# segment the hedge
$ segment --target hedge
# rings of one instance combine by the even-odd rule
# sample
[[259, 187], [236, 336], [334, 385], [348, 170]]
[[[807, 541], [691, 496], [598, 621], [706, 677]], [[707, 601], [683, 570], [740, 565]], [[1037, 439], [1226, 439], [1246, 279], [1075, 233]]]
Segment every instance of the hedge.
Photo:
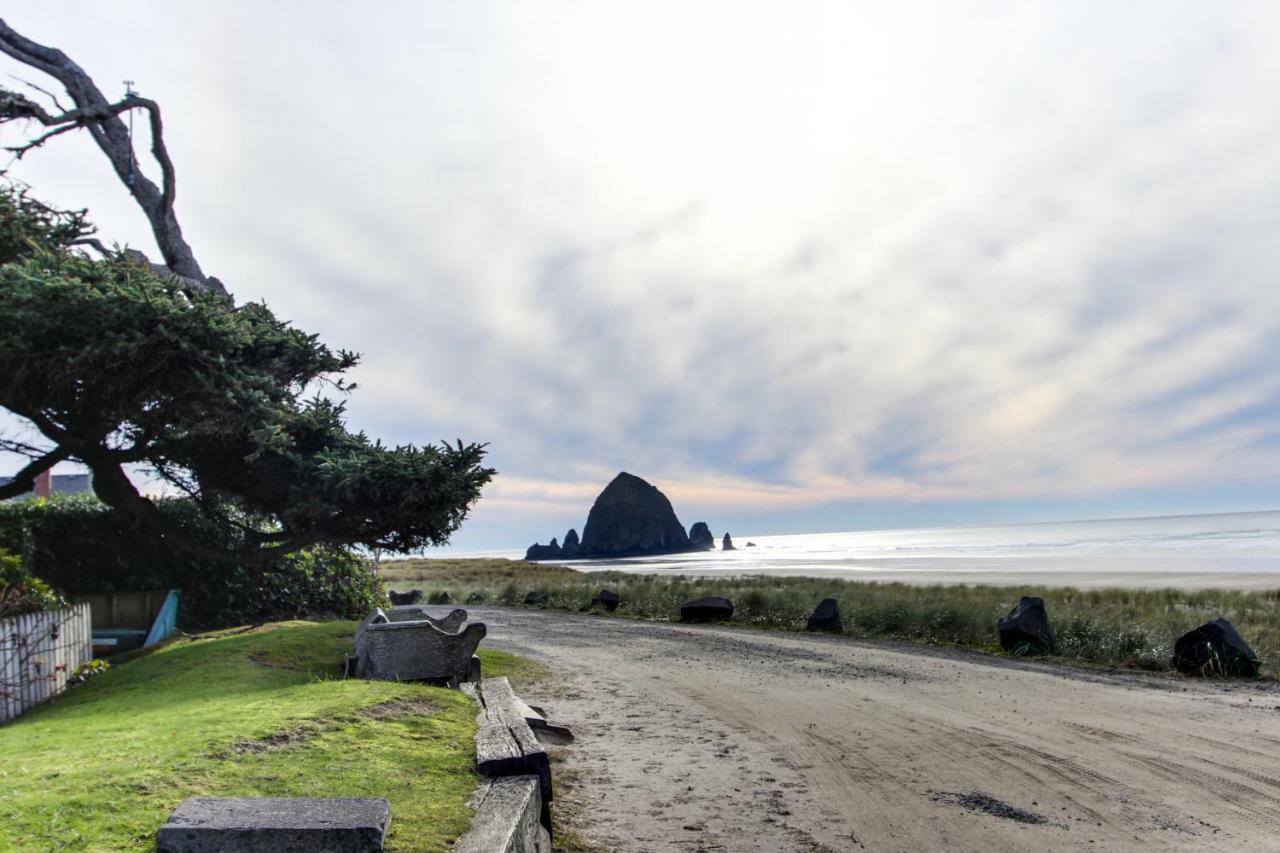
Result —
[[[345, 549], [321, 548], [292, 554], [265, 564], [252, 566], [195, 559], [90, 496], [56, 497], [52, 499], [29, 498], [0, 504], [0, 547], [21, 555], [25, 569], [64, 594], [176, 588], [182, 590], [181, 625], [200, 630], [271, 620], [315, 616], [360, 618], [383, 600], [382, 585], [363, 558]], [[203, 544], [221, 548], [232, 544], [231, 533], [207, 520], [188, 500], [159, 500], [157, 506]]]

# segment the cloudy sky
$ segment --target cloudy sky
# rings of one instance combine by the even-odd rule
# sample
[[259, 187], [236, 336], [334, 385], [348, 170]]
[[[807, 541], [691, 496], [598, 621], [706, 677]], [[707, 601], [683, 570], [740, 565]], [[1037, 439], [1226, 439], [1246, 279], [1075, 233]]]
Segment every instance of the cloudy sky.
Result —
[[[462, 548], [522, 546], [581, 525], [592, 498], [618, 469], [642, 475], [670, 494], [682, 519], [746, 534], [1280, 507], [1280, 109], [1280, 6], [1267, 2], [722, 2], [306, 3], [10, 2], [5, 20], [28, 36], [66, 50], [112, 95], [126, 78], [162, 105], [179, 174], [179, 213], [201, 264], [243, 300], [258, 300], [333, 345], [362, 351], [350, 421], [387, 441], [486, 440], [500, 474], [455, 542]], [[91, 208], [105, 237], [151, 250], [145, 223], [87, 138], [60, 139], [13, 170], [51, 201]]]

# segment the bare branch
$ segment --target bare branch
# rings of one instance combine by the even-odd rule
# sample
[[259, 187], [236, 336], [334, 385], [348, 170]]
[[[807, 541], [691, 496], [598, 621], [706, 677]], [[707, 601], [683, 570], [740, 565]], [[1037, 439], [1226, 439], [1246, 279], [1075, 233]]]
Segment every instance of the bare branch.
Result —
[[85, 245], [95, 249], [107, 258], [117, 253], [108, 249], [98, 238], [86, 237], [71, 241], [69, 245], [76, 246], [81, 245]]
[[66, 108], [59, 100], [56, 94], [32, 82], [13, 74], [8, 74], [10, 78], [48, 97], [57, 109], [65, 112]]
[[[228, 296], [221, 282], [204, 274], [184, 238], [174, 210], [176, 195], [176, 174], [163, 139], [163, 126], [158, 105], [153, 101], [130, 94], [117, 103], [109, 102], [86, 72], [59, 50], [38, 44], [16, 32], [0, 19], [0, 52], [57, 80], [65, 89], [76, 108], [57, 116], [51, 115], [37, 103], [16, 93], [7, 93], [4, 111], [9, 119], [34, 118], [47, 126], [68, 124], [85, 127], [111, 163], [117, 175], [146, 215], [166, 265], [173, 274], [193, 281], [200, 288]], [[163, 188], [159, 187], [137, 168], [135, 154], [127, 127], [120, 117], [121, 112], [140, 107], [148, 112], [152, 136], [152, 153], [161, 167]]]
[[0, 486], [0, 500], [19, 496], [34, 489], [36, 477], [51, 468], [59, 462], [69, 458], [70, 454], [65, 448], [59, 446], [27, 464], [7, 483]]

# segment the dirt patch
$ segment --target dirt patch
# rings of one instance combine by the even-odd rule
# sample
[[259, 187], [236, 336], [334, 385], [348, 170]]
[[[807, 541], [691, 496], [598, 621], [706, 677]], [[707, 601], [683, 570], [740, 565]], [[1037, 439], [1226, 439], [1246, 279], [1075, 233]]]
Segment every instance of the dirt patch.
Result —
[[361, 711], [361, 715], [367, 718], [377, 720], [384, 720], [395, 719], [407, 716], [428, 715], [433, 714], [439, 711], [439, 706], [425, 697], [390, 700], [366, 708]]
[[960, 806], [966, 810], [980, 812], [996, 817], [1020, 823], [1038, 825], [1048, 823], [1047, 819], [1040, 815], [1011, 805], [981, 791], [963, 792], [934, 792], [930, 798], [935, 802], [946, 803]]
[[313, 737], [322, 729], [318, 725], [300, 725], [290, 729], [266, 735], [260, 738], [236, 741], [224, 750], [219, 751], [219, 756], [262, 754], [301, 744]]

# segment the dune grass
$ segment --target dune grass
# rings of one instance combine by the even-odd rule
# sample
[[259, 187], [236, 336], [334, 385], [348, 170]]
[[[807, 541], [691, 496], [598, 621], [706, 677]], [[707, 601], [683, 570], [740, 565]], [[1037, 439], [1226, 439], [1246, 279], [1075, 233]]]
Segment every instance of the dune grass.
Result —
[[[459, 692], [415, 684], [341, 680], [339, 668], [356, 626], [351, 622], [291, 622], [176, 641], [113, 668], [0, 729], [0, 850], [154, 850], [154, 833], [176, 806], [187, 796], [381, 796], [390, 799], [393, 817], [389, 850], [444, 850], [468, 827], [471, 813], [466, 804], [474, 790], [474, 705]], [[534, 671], [513, 654], [481, 650], [485, 674], [527, 675]]]
[[1280, 655], [1280, 590], [1253, 592], [1225, 590], [1077, 590], [1068, 588], [916, 585], [770, 576], [716, 578], [600, 572], [589, 574], [539, 563], [486, 560], [482, 565], [463, 560], [413, 560], [414, 584], [391, 582], [393, 589], [416, 585], [426, 591], [449, 590], [457, 602], [474, 592], [493, 604], [522, 605], [526, 592], [536, 588], [550, 592], [548, 607], [588, 611], [592, 597], [603, 587], [619, 593], [623, 602], [616, 616], [662, 620], [677, 619], [680, 604], [702, 595], [724, 595], [736, 604], [734, 623], [763, 628], [803, 631], [807, 616], [823, 597], [838, 599], [846, 635], [999, 651], [995, 622], [1015, 605], [1021, 594], [1043, 597], [1060, 647], [1060, 658], [1065, 661], [1168, 671], [1175, 637], [1205, 621], [1222, 615], [1232, 621], [1265, 663], [1264, 676], [1275, 679]]

